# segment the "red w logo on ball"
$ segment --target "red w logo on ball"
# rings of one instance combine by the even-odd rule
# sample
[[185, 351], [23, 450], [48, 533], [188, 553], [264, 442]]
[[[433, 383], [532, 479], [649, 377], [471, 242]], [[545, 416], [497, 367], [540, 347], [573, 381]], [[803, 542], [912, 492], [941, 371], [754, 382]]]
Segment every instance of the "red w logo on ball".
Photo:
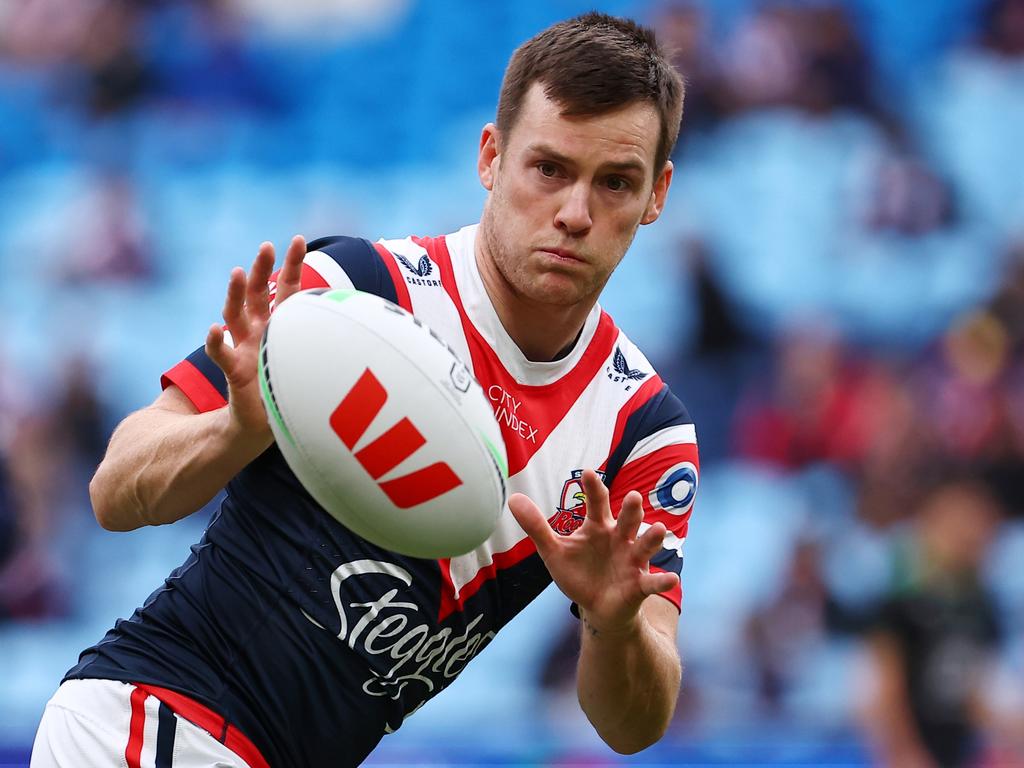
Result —
[[422, 469], [382, 482], [378, 479], [397, 466], [426, 444], [426, 440], [408, 418], [404, 418], [357, 452], [355, 446], [379, 413], [388, 398], [388, 392], [368, 367], [330, 416], [329, 423], [335, 433], [354, 454], [358, 462], [374, 480], [395, 506], [405, 509], [427, 502], [448, 492], [461, 485], [462, 481], [445, 462], [436, 462]]

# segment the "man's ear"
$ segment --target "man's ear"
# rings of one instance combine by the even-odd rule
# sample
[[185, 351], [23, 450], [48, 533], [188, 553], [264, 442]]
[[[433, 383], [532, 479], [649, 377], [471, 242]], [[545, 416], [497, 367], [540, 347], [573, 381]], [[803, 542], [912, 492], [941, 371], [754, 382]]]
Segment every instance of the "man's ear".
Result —
[[672, 161], [667, 161], [660, 175], [655, 181], [648, 204], [640, 223], [644, 225], [654, 222], [660, 215], [664, 207], [673, 175], [674, 167]]
[[478, 153], [478, 174], [484, 188], [490, 192], [493, 188], [497, 165], [500, 161], [499, 133], [494, 123], [489, 123], [484, 126], [481, 135]]

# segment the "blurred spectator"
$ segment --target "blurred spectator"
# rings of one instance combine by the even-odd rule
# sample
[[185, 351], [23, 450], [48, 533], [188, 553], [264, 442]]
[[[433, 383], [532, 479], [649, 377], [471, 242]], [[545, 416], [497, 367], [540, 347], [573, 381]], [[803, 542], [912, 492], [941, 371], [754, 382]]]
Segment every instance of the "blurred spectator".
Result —
[[49, 492], [69, 479], [59, 473], [61, 468], [51, 462], [53, 446], [49, 442], [43, 419], [33, 412], [28, 398], [0, 356], [0, 623], [10, 620], [37, 620], [62, 615], [67, 605], [66, 585], [62, 583], [48, 552], [57, 535], [54, 525], [56, 497]]
[[688, 134], [695, 132], [705, 132], [715, 127], [724, 116], [727, 105], [724, 101], [725, 93], [717, 62], [711, 51], [708, 12], [694, 3], [668, 5], [662, 10], [653, 23], [662, 44], [673, 52], [673, 63], [684, 76], [686, 86], [684, 111], [676, 153], [683, 149]]
[[833, 594], [825, 577], [823, 546], [813, 536], [801, 534], [793, 543], [782, 579], [765, 601], [754, 609], [747, 618], [744, 628], [744, 646], [754, 666], [758, 687], [757, 692], [762, 713], [773, 719], [792, 719], [791, 695], [802, 693], [801, 688], [809, 683], [809, 663], [824, 650], [831, 640], [841, 635], [860, 634], [867, 623], [867, 613], [864, 606]]
[[988, 479], [1011, 515], [1024, 518], [1024, 484], [1019, 479], [1024, 476], [1024, 354], [1024, 248], [1017, 244], [1010, 251], [1007, 268], [1003, 281], [984, 313], [992, 325], [991, 335], [1006, 347], [997, 390], [993, 395], [997, 412], [995, 429], [982, 451], [981, 465]]
[[830, 601], [821, 573], [818, 547], [811, 539], [794, 543], [790, 562], [782, 583], [772, 598], [749, 617], [746, 624], [746, 647], [756, 668], [759, 698], [766, 714], [773, 716], [784, 714], [784, 696], [793, 681], [794, 668], [824, 641], [827, 605]]
[[69, 605], [65, 573], [56, 559], [55, 549], [72, 514], [88, 514], [88, 503], [84, 498], [89, 477], [102, 456], [109, 431], [107, 415], [99, 397], [91, 367], [84, 358], [71, 357], [63, 364], [64, 376], [55, 392], [30, 394], [0, 356], [0, 620], [39, 620], [64, 615]]
[[888, 153], [881, 160], [875, 172], [874, 183], [869, 186], [865, 223], [872, 230], [908, 236], [920, 236], [952, 224], [954, 220], [954, 203], [950, 187], [922, 160], [906, 154]]
[[989, 50], [1003, 57], [1012, 58], [1024, 56], [1024, 0], [992, 0], [984, 11], [982, 45]]
[[737, 311], [725, 293], [710, 263], [710, 255], [706, 243], [694, 240], [687, 243], [682, 250], [695, 287], [695, 300], [697, 307], [697, 324], [696, 337], [693, 343], [693, 354], [696, 358], [705, 360], [720, 359], [740, 351], [752, 341], [740, 323]]
[[763, 7], [740, 23], [727, 49], [725, 72], [731, 93], [739, 109], [785, 105], [795, 99], [804, 74], [804, 62], [797, 27], [797, 10], [781, 5], [775, 4]]
[[[225, 113], [255, 111], [268, 118], [300, 107], [305, 90], [295, 88], [294, 75], [289, 68], [314, 52], [316, 48], [303, 46], [291, 51], [282, 59], [271, 46], [253, 49], [254, 29], [239, 17], [240, 12], [229, 0], [178, 0], [153, 6], [146, 22], [147, 50], [153, 70], [154, 90], [165, 109], [169, 107], [178, 115], [189, 119], [196, 110], [219, 119], [204, 130], [215, 130]], [[285, 15], [296, 8], [290, 3], [280, 7]]]
[[908, 364], [897, 365], [877, 360], [867, 363], [858, 393], [856, 407], [856, 420], [863, 425], [866, 440], [855, 476], [857, 480], [857, 513], [859, 520], [876, 529], [885, 529], [906, 518], [918, 494], [918, 479], [932, 464], [937, 450], [922, 426], [915, 393], [908, 380]]
[[58, 267], [58, 278], [72, 284], [93, 282], [103, 284], [118, 282], [141, 282], [153, 277], [154, 269], [145, 219], [137, 197], [137, 188], [128, 176], [113, 173], [97, 174], [88, 196], [76, 202], [70, 214], [73, 224], [72, 230], [78, 233], [74, 248], [62, 250], [61, 257], [68, 259]]
[[764, 355], [763, 344], [742, 326], [740, 310], [726, 293], [713, 263], [714, 256], [705, 241], [691, 237], [680, 246], [681, 267], [684, 272], [680, 289], [692, 295], [694, 326], [692, 333], [679, 336], [671, 357], [658, 364], [666, 381], [685, 395], [688, 409], [700, 423], [702, 461], [719, 460], [730, 453], [729, 432], [737, 404], [745, 389], [746, 382], [759, 371]]
[[870, 64], [867, 53], [845, 8], [838, 3], [804, 5], [796, 3], [775, 3], [764, 6], [741, 22], [727, 50], [725, 65], [726, 78], [736, 109], [788, 106], [818, 116], [828, 115], [837, 110], [853, 110], [868, 114], [873, 111], [870, 93]]
[[845, 358], [845, 351], [838, 336], [823, 327], [812, 328], [808, 326], [799, 328], [780, 341], [776, 356], [774, 374], [769, 380], [756, 383], [739, 408], [733, 431], [737, 453], [744, 458], [776, 464], [782, 468], [795, 469], [820, 461], [832, 461], [847, 465], [864, 454], [867, 436], [864, 423], [857, 418], [858, 387], [862, 384], [857, 370]]
[[575, 691], [576, 671], [580, 648], [580, 629], [578, 620], [566, 618], [559, 633], [553, 635], [554, 641], [551, 645], [542, 663], [538, 682], [541, 689], [553, 694], [569, 691]]
[[80, 91], [89, 110], [98, 117], [117, 112], [135, 105], [147, 92], [151, 86], [151, 77], [140, 50], [140, 30], [141, 10], [138, 4], [127, 0], [107, 0], [98, 7], [76, 53], [77, 63], [83, 73], [84, 83]]
[[368, 34], [398, 22], [409, 11], [410, 0], [293, 0], [285, 5], [274, 0], [222, 0], [223, 4], [232, 6], [237, 13], [275, 30], [306, 35], [312, 33], [322, 37], [335, 39]]
[[105, 407], [99, 396], [98, 387], [92, 365], [82, 356], [72, 356], [65, 364], [64, 383], [56, 398], [49, 417], [52, 449], [65, 454], [66, 473], [78, 477], [70, 486], [81, 488], [78, 481], [90, 479], [103, 456], [111, 430], [109, 426]]
[[84, 497], [88, 480], [102, 456], [109, 431], [106, 414], [97, 393], [95, 379], [86, 360], [71, 357], [65, 364], [66, 375], [58, 392], [46, 403], [32, 407], [26, 403], [16, 412], [8, 412], [11, 428], [6, 442], [0, 442], [0, 620], [39, 620], [63, 616], [70, 606], [65, 571], [56, 560], [54, 548], [69, 522], [68, 514], [88, 513], [89, 506]]
[[15, 547], [18, 539], [18, 516], [15, 502], [13, 485], [9, 475], [7, 451], [4, 447], [0, 447], [0, 568], [1, 570]]
[[868, 113], [872, 111], [870, 88], [871, 69], [866, 49], [859, 37], [846, 9], [838, 3], [805, 7], [797, 18], [804, 63], [803, 79], [796, 99], [811, 113], [827, 113], [838, 108]]
[[979, 576], [999, 520], [999, 506], [986, 488], [975, 481], [948, 475], [930, 490], [919, 507], [903, 562], [898, 563], [898, 577], [895, 589], [882, 608], [870, 642], [870, 655], [876, 676], [876, 692], [868, 718], [869, 732], [883, 764], [903, 768], [968, 765], [977, 753], [982, 732], [995, 727], [1013, 738], [1015, 730], [993, 713], [985, 699], [986, 671], [999, 643], [997, 610]]
[[1000, 286], [991, 302], [991, 310], [994, 316], [1004, 328], [1009, 337], [1010, 344], [1016, 353], [1024, 352], [1024, 242], [1014, 244], [1008, 249], [1007, 268]]
[[23, 395], [20, 391], [11, 367], [6, 364], [5, 356], [0, 352], [0, 569], [2, 569], [18, 543], [20, 536], [19, 501], [11, 466], [11, 459], [23, 405]]
[[64, 0], [24, 0], [0, 5], [0, 54], [28, 64], [51, 64], [62, 60], [69, 56], [82, 45], [97, 11], [103, 0], [78, 0], [70, 4]]
[[943, 454], [960, 462], [976, 462], [983, 459], [1004, 427], [1003, 386], [1010, 358], [1009, 340], [1003, 326], [987, 311], [976, 311], [967, 315], [947, 331], [936, 354], [923, 362], [915, 384], [925, 423], [935, 436]]

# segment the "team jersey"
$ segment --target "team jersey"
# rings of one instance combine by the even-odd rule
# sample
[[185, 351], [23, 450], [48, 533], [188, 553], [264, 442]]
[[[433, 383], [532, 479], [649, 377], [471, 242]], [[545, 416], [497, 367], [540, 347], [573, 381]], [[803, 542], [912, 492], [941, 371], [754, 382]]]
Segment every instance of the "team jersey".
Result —
[[[322, 510], [302, 487], [274, 446], [228, 482], [226, 497], [190, 556], [138, 610], [85, 652], [67, 677], [124, 680], [180, 692], [224, 718], [248, 737], [272, 766], [358, 765], [381, 738], [452, 681], [504, 625], [550, 584], [551, 578], [533, 544], [506, 507], [493, 534], [475, 550], [451, 559], [427, 560], [393, 554], [357, 536]], [[681, 572], [683, 544], [698, 483], [698, 458], [694, 427], [684, 407], [607, 313], [595, 305], [570, 353], [555, 362], [529, 362], [504, 330], [482, 284], [474, 255], [475, 225], [445, 237], [370, 241], [336, 236], [311, 242], [302, 267], [302, 288], [351, 287], [381, 296], [409, 310], [443, 338], [471, 368], [492, 405], [507, 448], [509, 492], [524, 492], [545, 512], [558, 535], [572, 535], [587, 515], [581, 477], [584, 468], [596, 468], [609, 490], [615, 514], [629, 490], [641, 491], [644, 510], [643, 529], [661, 520], [668, 530], [663, 549], [651, 559], [651, 570]], [[163, 375], [163, 386], [177, 385], [202, 412], [226, 405], [227, 383], [201, 348]], [[680, 607], [680, 587], [661, 596]]]

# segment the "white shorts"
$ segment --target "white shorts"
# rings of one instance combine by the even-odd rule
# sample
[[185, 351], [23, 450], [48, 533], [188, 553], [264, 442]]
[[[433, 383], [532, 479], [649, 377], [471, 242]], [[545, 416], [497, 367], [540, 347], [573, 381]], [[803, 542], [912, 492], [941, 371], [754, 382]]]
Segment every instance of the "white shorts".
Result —
[[33, 747], [29, 768], [255, 768], [206, 730], [175, 714], [168, 705], [143, 689], [127, 683], [105, 680], [89, 679], [65, 681], [46, 705]]

